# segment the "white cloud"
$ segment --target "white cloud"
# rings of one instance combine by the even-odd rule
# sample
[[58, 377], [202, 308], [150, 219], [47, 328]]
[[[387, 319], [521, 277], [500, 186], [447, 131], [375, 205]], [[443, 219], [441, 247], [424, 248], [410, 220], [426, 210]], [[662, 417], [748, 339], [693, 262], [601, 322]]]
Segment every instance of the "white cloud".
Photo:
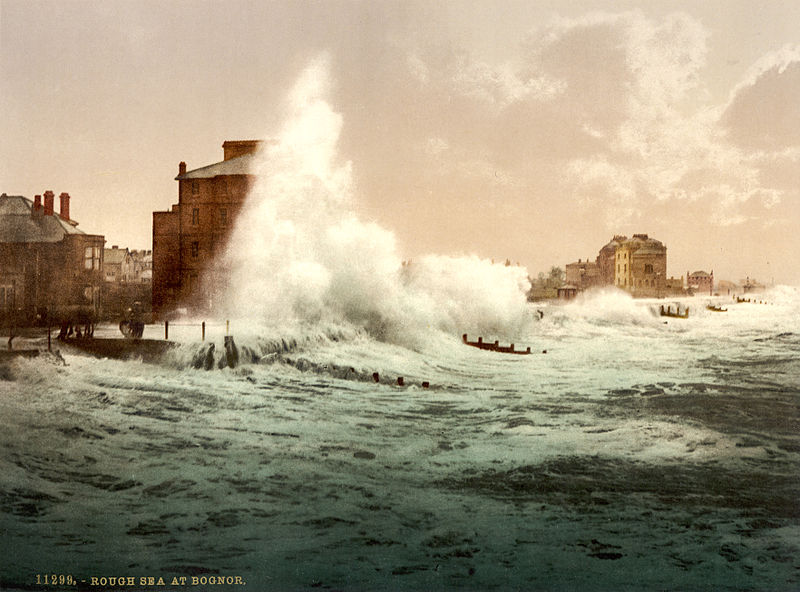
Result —
[[800, 46], [786, 46], [779, 50], [766, 55], [752, 66], [740, 84], [735, 87], [719, 120], [733, 142], [748, 150], [780, 151], [792, 147], [800, 147], [800, 51]]
[[[439, 179], [474, 180], [475, 192], [490, 190], [521, 196], [555, 190], [560, 206], [603, 218], [610, 229], [642, 217], [650, 208], [727, 227], [745, 223], [766, 224], [790, 189], [786, 171], [791, 162], [796, 169], [800, 118], [800, 49], [788, 46], [759, 60], [732, 92], [728, 105], [713, 104], [707, 85], [710, 32], [700, 21], [682, 12], [655, 18], [638, 11], [619, 13], [596, 12], [577, 18], [556, 18], [532, 31], [518, 48], [518, 53], [495, 63], [449, 45], [417, 47], [407, 51], [407, 69], [415, 93], [407, 103], [420, 107], [418, 132], [407, 126], [408, 135], [418, 134], [413, 144]], [[756, 122], [760, 135], [747, 136], [748, 121]], [[756, 117], [768, 103], [771, 113]], [[446, 181], [439, 186], [457, 186]]]

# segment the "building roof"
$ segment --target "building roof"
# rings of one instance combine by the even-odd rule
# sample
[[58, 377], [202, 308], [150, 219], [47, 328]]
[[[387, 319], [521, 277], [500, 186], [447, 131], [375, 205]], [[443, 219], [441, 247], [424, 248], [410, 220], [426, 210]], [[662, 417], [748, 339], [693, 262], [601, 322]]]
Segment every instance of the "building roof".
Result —
[[246, 154], [241, 156], [236, 157], [203, 167], [178, 175], [175, 180], [210, 178], [223, 175], [246, 175], [251, 174], [252, 167], [256, 154]]
[[691, 274], [691, 277], [711, 277], [709, 276], [711, 275], [704, 271], [696, 271]]
[[68, 234], [85, 234], [84, 232], [76, 228], [76, 222], [63, 220], [58, 214], [48, 215], [32, 215], [33, 202], [22, 196], [9, 196], [3, 193], [0, 197], [0, 243], [46, 243], [59, 242]]
[[110, 249], [106, 248], [104, 250], [104, 264], [120, 264], [124, 262], [126, 257], [128, 253], [128, 249], [123, 249], [115, 248]]
[[627, 240], [627, 236], [623, 235], [615, 235], [608, 243], [601, 248], [600, 252], [608, 252], [613, 253], [617, 247]]
[[666, 247], [659, 241], [649, 237], [645, 234], [634, 234], [632, 238], [624, 242], [621, 246], [631, 248], [634, 252], [634, 256], [639, 255], [647, 255], [662, 254], [666, 251]]

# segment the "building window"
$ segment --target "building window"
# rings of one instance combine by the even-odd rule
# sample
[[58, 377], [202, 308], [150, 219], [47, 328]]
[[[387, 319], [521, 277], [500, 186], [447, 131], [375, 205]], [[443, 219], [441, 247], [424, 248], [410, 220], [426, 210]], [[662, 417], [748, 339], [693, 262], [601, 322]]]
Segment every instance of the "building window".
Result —
[[0, 309], [14, 309], [14, 290], [13, 286], [5, 285], [7, 286], [0, 286]]
[[197, 181], [193, 181], [191, 187], [191, 191], [192, 195], [198, 195], [199, 193], [199, 184]]
[[644, 269], [645, 273], [650, 274], [652, 274], [654, 270], [652, 264], [645, 264], [645, 268]]
[[85, 269], [89, 270], [96, 269], [100, 269], [100, 247], [93, 247], [89, 246], [85, 248], [85, 253], [84, 257], [85, 263]]
[[194, 241], [191, 245], [191, 254], [193, 258], [195, 258], [199, 256], [199, 243], [198, 241]]
[[199, 223], [199, 208], [193, 208], [192, 213], [192, 225], [198, 225]]
[[228, 221], [227, 214], [227, 209], [222, 207], [219, 211], [220, 219], [220, 225], [222, 226], [226, 226]]

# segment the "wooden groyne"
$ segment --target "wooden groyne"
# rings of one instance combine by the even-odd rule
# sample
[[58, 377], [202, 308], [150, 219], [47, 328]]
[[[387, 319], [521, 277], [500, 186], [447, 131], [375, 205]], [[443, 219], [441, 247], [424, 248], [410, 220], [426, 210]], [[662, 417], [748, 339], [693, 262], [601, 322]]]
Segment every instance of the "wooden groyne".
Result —
[[689, 307], [685, 308], [683, 313], [680, 312], [680, 305], [676, 305], [675, 311], [673, 313], [671, 305], [665, 309], [664, 305], [661, 305], [660, 310], [660, 316], [673, 318], [686, 319], [689, 317]]
[[508, 346], [500, 346], [499, 341], [489, 342], [484, 342], [482, 337], [478, 336], [478, 341], [468, 341], [468, 336], [466, 333], [462, 335], [462, 340], [464, 344], [480, 349], [502, 353], [506, 353], [523, 355], [527, 355], [531, 353], [531, 348], [527, 346], [526, 350], [515, 350], [515, 347], [513, 343]]

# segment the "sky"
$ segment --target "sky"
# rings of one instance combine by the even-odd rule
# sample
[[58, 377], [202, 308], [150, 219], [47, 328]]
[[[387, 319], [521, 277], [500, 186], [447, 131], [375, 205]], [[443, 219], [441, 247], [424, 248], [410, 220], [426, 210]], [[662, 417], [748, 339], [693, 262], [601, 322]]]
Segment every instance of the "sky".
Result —
[[343, 117], [337, 157], [352, 164], [356, 215], [392, 231], [405, 258], [427, 254], [472, 255], [521, 263], [532, 276], [579, 259], [592, 259], [615, 234], [647, 233], [668, 247], [668, 275], [711, 269], [718, 279], [800, 284], [800, 1], [628, 1], [526, 0], [392, 1], [132, 0], [77, 1], [0, 0], [0, 192], [32, 198], [48, 189], [71, 194], [71, 215], [85, 232], [105, 235], [109, 247], [152, 248], [152, 212], [168, 210], [177, 200], [177, 163], [185, 160], [190, 170], [221, 161], [224, 140], [270, 138], [285, 119], [285, 97], [310, 60], [325, 51], [331, 67], [330, 106]]

